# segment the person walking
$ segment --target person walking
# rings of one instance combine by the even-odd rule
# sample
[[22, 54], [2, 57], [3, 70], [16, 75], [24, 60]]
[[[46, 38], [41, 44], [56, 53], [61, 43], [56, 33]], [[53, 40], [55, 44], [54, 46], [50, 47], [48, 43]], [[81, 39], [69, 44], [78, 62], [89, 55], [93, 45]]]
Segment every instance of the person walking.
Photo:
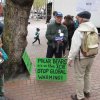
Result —
[[[82, 49], [82, 45], [83, 41], [82, 43], [83, 39], [86, 43], [87, 41], [84, 40], [84, 36], [86, 32], [89, 32], [88, 36], [90, 33], [92, 37], [93, 34], [91, 34], [95, 32], [98, 37], [98, 32], [95, 26], [89, 21], [91, 16], [91, 13], [87, 11], [82, 11], [84, 12], [79, 12], [81, 13], [77, 14], [77, 17], [76, 17], [79, 23], [79, 27], [76, 29], [72, 38], [71, 48], [69, 52], [68, 59], [68, 66], [72, 66], [72, 62], [74, 61], [74, 67], [76, 82], [76, 95], [71, 95], [72, 100], [85, 100], [85, 97], [88, 98], [90, 97], [90, 74], [91, 68], [95, 55], [91, 54], [91, 57], [90, 55], [86, 56], [85, 54], [87, 54], [86, 52], [84, 53]], [[89, 49], [90, 51], [93, 47], [97, 46], [99, 45], [97, 43], [95, 46], [93, 45], [89, 46], [92, 47], [91, 49]], [[94, 41], [95, 40], [91, 40], [90, 42]]]
[[61, 58], [62, 56], [63, 44], [66, 40], [67, 41], [68, 36], [68, 32], [66, 27], [65, 26], [61, 24], [63, 16], [64, 15], [60, 12], [57, 12], [55, 16], [55, 22], [54, 23], [50, 23], [47, 25], [46, 38], [48, 42], [46, 43], [48, 44], [46, 57], [48, 58], [52, 58], [53, 56], [54, 54], [55, 56], [55, 58]]
[[31, 43], [34, 44], [37, 40], [40, 45], [40, 37], [39, 39], [40, 32], [39, 34], [40, 29], [38, 28], [36, 28], [36, 31], [34, 39], [35, 39], [34, 42]]

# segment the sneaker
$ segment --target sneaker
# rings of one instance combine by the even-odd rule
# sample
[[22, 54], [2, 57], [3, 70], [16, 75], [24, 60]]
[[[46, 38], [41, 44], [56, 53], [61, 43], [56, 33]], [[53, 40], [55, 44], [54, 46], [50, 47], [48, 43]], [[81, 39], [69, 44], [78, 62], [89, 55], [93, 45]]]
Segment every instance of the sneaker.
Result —
[[79, 99], [77, 97], [77, 95], [71, 95], [72, 100], [81, 100], [85, 100], [85, 98]]
[[90, 97], [90, 93], [88, 92], [89, 93], [84, 92], [85, 97], [88, 98]]

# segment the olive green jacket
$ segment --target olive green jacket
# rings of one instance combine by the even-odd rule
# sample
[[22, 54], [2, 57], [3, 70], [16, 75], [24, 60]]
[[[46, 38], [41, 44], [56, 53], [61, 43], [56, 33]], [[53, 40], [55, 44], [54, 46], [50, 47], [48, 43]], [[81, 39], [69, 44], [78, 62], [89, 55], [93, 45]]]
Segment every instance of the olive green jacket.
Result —
[[46, 35], [45, 35], [47, 40], [48, 40], [47, 44], [51, 46], [52, 46], [55, 44], [54, 40], [55, 42], [55, 37], [59, 35], [58, 30], [60, 29], [63, 34], [64, 32], [64, 35], [63, 42], [67, 42], [68, 38], [68, 32], [67, 27], [61, 24], [57, 24], [55, 21], [55, 23], [51, 23], [47, 25], [47, 28]]

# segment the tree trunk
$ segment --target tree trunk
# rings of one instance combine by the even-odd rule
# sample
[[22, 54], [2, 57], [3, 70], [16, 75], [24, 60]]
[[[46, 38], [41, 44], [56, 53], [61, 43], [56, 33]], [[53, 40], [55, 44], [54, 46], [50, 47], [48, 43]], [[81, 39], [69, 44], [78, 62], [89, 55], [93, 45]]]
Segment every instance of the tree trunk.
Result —
[[[7, 53], [9, 58], [7, 62], [4, 64], [5, 70], [5, 75], [6, 79], [12, 78], [15, 77], [15, 76], [20, 73], [16, 73], [19, 72], [23, 73], [26, 72], [25, 67], [22, 60], [22, 56], [25, 49], [27, 45], [27, 41], [26, 38], [28, 31], [27, 33], [27, 28], [29, 16], [31, 8], [32, 5], [34, 0], [6, 0], [6, 3], [4, 11], [5, 15], [4, 16], [5, 19], [4, 19], [5, 24], [3, 36], [3, 47], [6, 52]], [[20, 1], [24, 1], [25, 2], [20, 2]]]

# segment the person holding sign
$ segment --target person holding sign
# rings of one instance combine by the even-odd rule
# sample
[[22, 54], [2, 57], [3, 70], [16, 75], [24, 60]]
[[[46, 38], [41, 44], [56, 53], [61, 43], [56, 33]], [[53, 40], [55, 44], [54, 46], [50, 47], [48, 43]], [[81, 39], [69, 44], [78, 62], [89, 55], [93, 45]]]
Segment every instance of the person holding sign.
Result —
[[61, 58], [62, 57], [63, 45], [65, 41], [67, 41], [68, 36], [68, 32], [66, 27], [65, 26], [61, 24], [63, 16], [64, 15], [60, 12], [57, 12], [55, 16], [55, 22], [54, 23], [50, 23], [47, 25], [46, 38], [48, 41], [47, 43], [48, 45], [46, 57], [48, 58], [52, 58], [53, 56], [54, 54], [55, 56], [55, 58]]
[[[94, 41], [99, 37], [96, 38], [96, 37], [98, 33], [98, 32], [95, 26], [90, 22], [89, 22], [91, 15], [91, 13], [87, 11], [84, 11], [77, 14], [77, 19], [79, 23], [79, 27], [76, 29], [72, 38], [72, 42], [70, 51], [68, 57], [68, 65], [71, 66], [73, 59], [74, 61], [74, 68], [75, 72], [76, 84], [76, 95], [73, 95], [71, 96], [72, 100], [85, 100], [85, 97], [88, 98], [90, 97], [90, 73], [91, 67], [95, 56], [96, 55], [92, 54], [93, 53], [95, 52], [91, 52], [91, 54], [91, 55], [85, 55], [89, 51], [93, 50], [95, 50], [95, 47], [99, 46], [98, 45], [98, 42]], [[81, 45], [85, 44], [85, 47], [92, 47], [90, 48], [92, 49], [88, 48], [87, 52], [82, 53], [84, 52], [83, 51], [82, 47], [84, 47]], [[88, 37], [92, 38], [93, 39], [88, 39], [91, 41], [89, 42], [88, 40], [88, 45], [87, 43], [86, 45]], [[85, 39], [86, 36], [86, 41]], [[97, 44], [95, 44], [96, 42]], [[92, 43], [94, 44], [91, 44]], [[89, 45], [90, 44], [92, 45]]]

